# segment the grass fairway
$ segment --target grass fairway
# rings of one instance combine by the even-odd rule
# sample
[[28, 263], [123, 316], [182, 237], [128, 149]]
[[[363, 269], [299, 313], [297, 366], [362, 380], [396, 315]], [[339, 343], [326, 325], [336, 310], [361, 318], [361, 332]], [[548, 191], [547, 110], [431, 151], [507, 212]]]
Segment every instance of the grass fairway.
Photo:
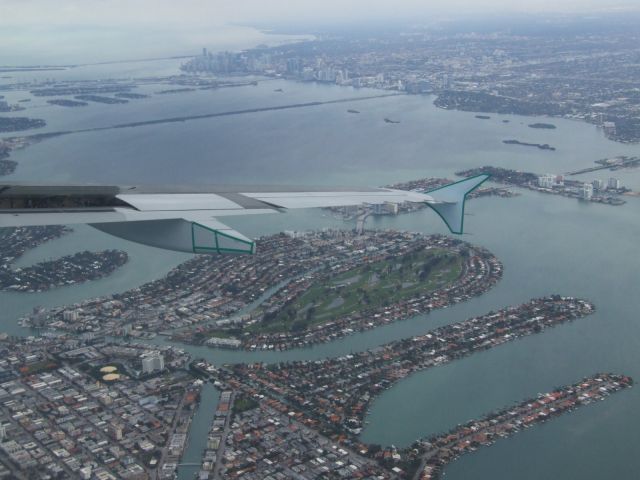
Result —
[[430, 249], [408, 254], [404, 256], [368, 264], [318, 281], [295, 301], [273, 316], [260, 323], [250, 327], [250, 331], [268, 333], [290, 331], [302, 331], [314, 325], [330, 321], [359, 310], [377, 308], [398, 303], [406, 299], [431, 292], [454, 282], [461, 274], [463, 258], [458, 254], [440, 249]]

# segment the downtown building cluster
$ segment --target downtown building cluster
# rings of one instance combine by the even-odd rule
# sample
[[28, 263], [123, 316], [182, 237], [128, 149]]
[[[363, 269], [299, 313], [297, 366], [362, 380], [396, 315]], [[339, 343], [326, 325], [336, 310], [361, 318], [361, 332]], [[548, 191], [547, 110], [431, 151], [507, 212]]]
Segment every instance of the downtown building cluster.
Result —
[[183, 71], [190, 73], [211, 73], [219, 75], [255, 74], [360, 87], [402, 91], [413, 94], [435, 93], [439, 95], [436, 104], [443, 108], [482, 112], [528, 115], [546, 115], [583, 120], [599, 126], [609, 138], [623, 142], [636, 142], [640, 140], [640, 123], [638, 119], [640, 96], [635, 85], [638, 73], [637, 33], [628, 30], [584, 35], [563, 35], [561, 39], [544, 35], [520, 35], [505, 33], [463, 33], [433, 32], [417, 28], [370, 37], [348, 34], [270, 48], [262, 47], [237, 53], [224, 52], [213, 54], [207, 51], [182, 65]]
[[[165, 468], [175, 472], [175, 464], [181, 456], [194, 407], [197, 403], [201, 383], [183, 369], [190, 358], [169, 346], [161, 353], [144, 346], [84, 342], [66, 337], [47, 336], [20, 340], [5, 338], [0, 347], [3, 353], [0, 369], [0, 460], [4, 467], [4, 473], [12, 472], [13, 478], [26, 479], [80, 478], [85, 480], [146, 479], [153, 478]], [[165, 356], [169, 358], [170, 368], [156, 371], [154, 375], [135, 375], [134, 367], [148, 356]]]

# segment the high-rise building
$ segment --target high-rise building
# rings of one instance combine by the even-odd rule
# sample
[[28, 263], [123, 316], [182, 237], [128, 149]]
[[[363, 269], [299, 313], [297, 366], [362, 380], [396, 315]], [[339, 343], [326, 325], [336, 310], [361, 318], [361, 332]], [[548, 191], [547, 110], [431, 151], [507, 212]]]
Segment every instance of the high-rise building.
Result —
[[605, 133], [611, 135], [615, 135], [616, 133], [616, 123], [614, 122], [608, 121], [604, 121], [603, 123], [602, 121], [602, 126]]
[[287, 67], [287, 73], [294, 75], [298, 75], [300, 72], [300, 63], [298, 59], [296, 58], [289, 58], [286, 63]]
[[162, 355], [158, 352], [153, 353], [149, 354], [142, 358], [142, 369], [143, 373], [151, 373], [155, 371], [160, 371], [164, 369], [164, 359]]
[[538, 185], [542, 188], [551, 188], [554, 186], [556, 177], [554, 175], [546, 174], [547, 175], [542, 175], [538, 177]]
[[592, 184], [595, 191], [600, 191], [604, 190], [604, 181], [599, 179], [596, 179], [592, 181]]
[[123, 437], [123, 430], [121, 425], [116, 423], [110, 423], [108, 427], [108, 432], [111, 437], [115, 440], [121, 440]]
[[609, 189], [614, 189], [616, 190], [621, 188], [621, 183], [619, 179], [612, 177], [608, 179], [608, 183], [607, 185]]
[[593, 196], [593, 185], [589, 183], [584, 183], [582, 189], [581, 195], [584, 200], [590, 200]]
[[79, 318], [78, 312], [75, 310], [65, 310], [63, 313], [63, 320], [66, 322], [74, 322], [78, 320]]

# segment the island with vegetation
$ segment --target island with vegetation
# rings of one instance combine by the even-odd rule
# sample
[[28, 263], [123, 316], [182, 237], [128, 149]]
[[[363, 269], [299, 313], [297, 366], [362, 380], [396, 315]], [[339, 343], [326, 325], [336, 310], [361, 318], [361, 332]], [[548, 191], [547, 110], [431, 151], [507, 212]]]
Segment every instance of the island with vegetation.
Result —
[[47, 100], [47, 103], [58, 106], [69, 107], [79, 107], [88, 106], [88, 102], [66, 99], [50, 99], [52, 100]]
[[148, 98], [148, 95], [144, 94], [129, 92], [118, 92], [120, 93], [115, 93], [114, 96], [117, 97], [127, 99], [139, 99]]
[[431, 249], [400, 257], [395, 257], [355, 268], [338, 275], [329, 275], [322, 277], [296, 299], [290, 302], [286, 302], [278, 309], [269, 308], [262, 322], [251, 327], [248, 331], [261, 332], [300, 332], [311, 328], [330, 320], [357, 313], [361, 308], [374, 309], [395, 304], [417, 295], [432, 292], [454, 282], [461, 274], [463, 262], [460, 256], [445, 249]]
[[19, 105], [15, 104], [10, 104], [4, 100], [0, 100], [0, 112], [3, 113], [24, 110], [25, 108]]
[[87, 101], [106, 104], [123, 104], [128, 103], [128, 100], [121, 98], [107, 97], [99, 95], [88, 94], [78, 95], [73, 98], [83, 101]]
[[169, 89], [158, 91], [157, 94], [170, 94], [185, 93], [192, 92], [196, 90], [195, 88], [176, 88], [174, 89]]
[[[217, 346], [223, 343], [236, 348], [282, 350], [316, 344], [449, 306], [482, 294], [493, 287], [501, 278], [502, 267], [498, 259], [486, 249], [444, 236], [392, 231], [366, 231], [361, 234], [331, 230], [269, 236], [257, 241], [260, 254], [249, 256], [197, 256], [172, 270], [167, 276], [126, 292], [82, 302], [77, 306], [87, 313], [82, 328], [98, 333], [117, 334], [127, 325], [138, 332], [171, 334], [175, 340], [200, 345]], [[59, 330], [77, 329], [79, 324], [66, 322], [63, 314], [66, 307], [54, 307], [47, 313]], [[114, 318], [106, 313], [104, 302], [118, 301], [122, 315]], [[234, 272], [233, 281], [229, 281], [228, 272]], [[27, 326], [33, 321], [29, 316], [24, 321]], [[318, 292], [328, 292], [323, 298]], [[194, 299], [184, 304], [186, 297]]]
[[547, 123], [533, 123], [528, 125], [529, 128], [540, 129], [554, 129], [558, 128], [553, 124]]
[[16, 170], [17, 162], [8, 159], [10, 155], [11, 151], [11, 147], [6, 143], [0, 139], [0, 176], [8, 175], [12, 173]]
[[0, 133], [21, 131], [30, 129], [41, 128], [46, 126], [46, 121], [42, 119], [36, 119], [25, 117], [0, 117]]

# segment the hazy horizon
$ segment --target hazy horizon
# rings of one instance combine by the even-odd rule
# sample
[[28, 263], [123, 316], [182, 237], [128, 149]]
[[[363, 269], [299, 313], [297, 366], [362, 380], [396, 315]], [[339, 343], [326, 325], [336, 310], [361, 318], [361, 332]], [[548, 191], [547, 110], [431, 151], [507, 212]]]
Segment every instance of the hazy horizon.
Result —
[[463, 17], [468, 21], [498, 17], [548, 14], [559, 18], [568, 15], [585, 17], [640, 10], [637, 2], [626, 0], [604, 3], [593, 0], [576, 0], [563, 3], [543, 0], [515, 4], [505, 0], [440, 0], [425, 2], [414, 0], [401, 0], [392, 4], [387, 2], [356, 0], [345, 2], [331, 0], [323, 2], [297, 2], [278, 0], [266, 3], [255, 0], [243, 0], [232, 5], [220, 1], [186, 0], [179, 4], [166, 0], [138, 0], [130, 2], [122, 0], [63, 0], [53, 3], [47, 0], [3, 0], [0, 4], [0, 65], [79, 63], [193, 54], [202, 46], [220, 50], [235, 50], [247, 48], [261, 43], [278, 42], [280, 38], [268, 36], [258, 30], [276, 28], [281, 32], [308, 33], [315, 29], [337, 26], [355, 28], [371, 24], [377, 27], [409, 22], [428, 25]]

